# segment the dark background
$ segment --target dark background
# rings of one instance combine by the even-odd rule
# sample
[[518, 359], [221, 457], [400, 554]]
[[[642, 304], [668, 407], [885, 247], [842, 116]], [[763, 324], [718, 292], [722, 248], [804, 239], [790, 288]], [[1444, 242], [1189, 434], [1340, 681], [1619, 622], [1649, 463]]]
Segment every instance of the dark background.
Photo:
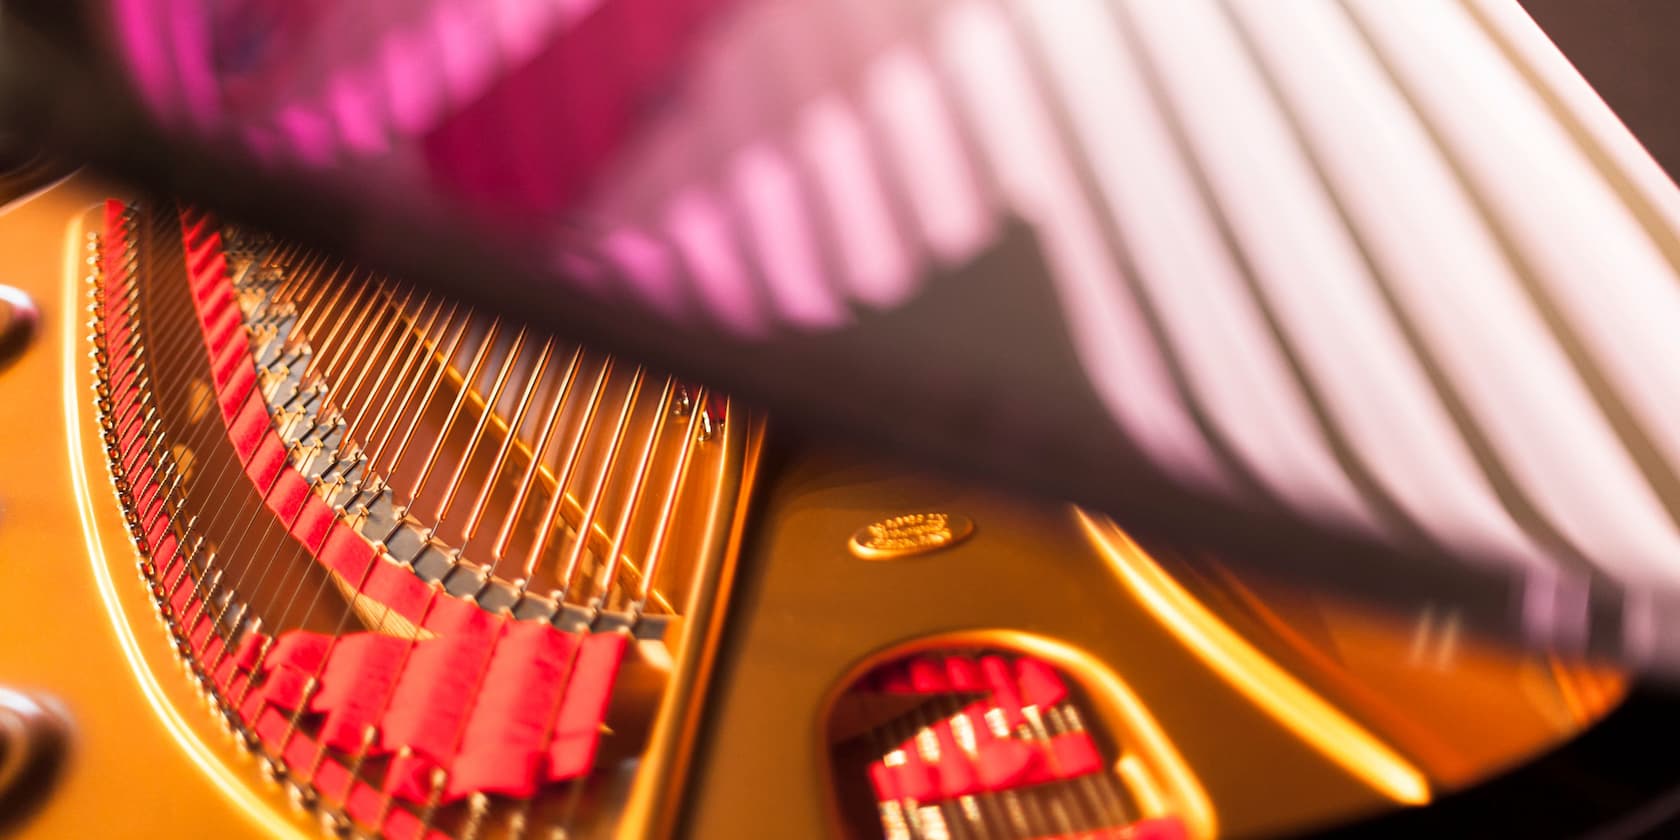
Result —
[[1680, 0], [1520, 0], [1522, 4], [1583, 73], [1672, 176], [1680, 180], [1680, 45]]

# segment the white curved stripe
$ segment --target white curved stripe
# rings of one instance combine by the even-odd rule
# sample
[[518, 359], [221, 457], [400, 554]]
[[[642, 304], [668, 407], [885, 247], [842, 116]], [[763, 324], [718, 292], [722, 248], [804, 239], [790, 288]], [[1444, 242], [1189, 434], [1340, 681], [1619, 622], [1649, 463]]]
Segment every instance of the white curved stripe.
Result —
[[867, 70], [865, 94], [871, 113], [887, 136], [900, 181], [904, 184], [930, 250], [943, 264], [962, 264], [989, 243], [995, 233], [990, 210], [984, 206], [962, 163], [964, 154], [930, 68], [922, 58], [908, 46], [898, 46], [876, 59]]
[[375, 47], [394, 129], [407, 138], [429, 129], [436, 114], [444, 105], [440, 68], [432, 59], [433, 48], [428, 32], [396, 30]]
[[285, 141], [284, 147], [291, 157], [309, 166], [324, 167], [332, 161], [339, 149], [333, 123], [325, 113], [316, 109], [297, 105], [283, 108], [276, 117], [276, 128]]
[[[1395, 17], [1389, 4], [1381, 21], [1396, 28], [1390, 38], [1429, 33], [1433, 82], [1418, 89], [1439, 113], [1445, 93], [1439, 81], [1443, 76], [1463, 77], [1451, 87], [1452, 114], [1437, 113], [1442, 130], [1462, 149], [1473, 179], [1487, 195], [1542, 282], [1589, 347], [1594, 359], [1647, 430], [1672, 428], [1680, 387], [1680, 341], [1676, 340], [1675, 325], [1680, 323], [1680, 279], [1630, 210], [1547, 109], [1544, 102], [1461, 6], [1448, 0], [1428, 0], [1406, 6], [1410, 14]], [[1680, 434], [1657, 438], [1670, 464], [1680, 463]], [[1409, 57], [1402, 63], [1415, 68], [1419, 60]]]
[[481, 0], [437, 0], [427, 23], [438, 40], [439, 47], [434, 56], [441, 69], [448, 100], [458, 105], [468, 103], [481, 94], [490, 84], [493, 71], [497, 69], [501, 45], [485, 36], [496, 31], [492, 7]]
[[[1511, 203], [1510, 227], [1535, 258], [1538, 273], [1593, 349], [1595, 358], [1668, 460], [1668, 470], [1680, 463], [1680, 437], [1672, 419], [1680, 384], [1680, 277], [1623, 199], [1554, 116], [1535, 90], [1461, 6], [1427, 3], [1420, 8], [1420, 24], [1443, 34], [1441, 49], [1452, 49], [1455, 65], [1478, 76], [1461, 94], [1465, 109], [1499, 108], [1511, 138], [1522, 138], [1522, 146], [1504, 170], [1478, 173], [1488, 189], [1514, 199], [1527, 194], [1527, 202]], [[1666, 202], [1655, 202], [1658, 207], [1673, 207], [1680, 196], [1668, 182]], [[1536, 183], [1546, 184], [1547, 200], [1533, 200]]]
[[741, 257], [736, 251], [728, 218], [714, 197], [696, 186], [681, 191], [670, 203], [666, 212], [666, 223], [669, 235], [687, 265], [702, 299], [709, 310], [720, 323], [738, 334], [749, 336], [765, 333], [767, 326]]
[[[1174, 353], [1183, 363], [1193, 396], [1241, 457], [1266, 484], [1304, 513], [1331, 509], [1376, 529], [1372, 516], [1324, 444], [1297, 384], [1231, 257], [1172, 136], [1157, 111], [1134, 64], [1127, 61], [1116, 21], [1097, 0], [1048, 3], [1018, 0], [1015, 7], [1031, 22], [1084, 149], [1101, 151], [1090, 157], [1103, 197], [1117, 215], [1138, 272], [1147, 283]], [[1054, 200], [1079, 202], [1077, 191]]]
[[798, 120], [796, 141], [833, 222], [832, 233], [840, 250], [849, 292], [869, 305], [885, 307], [903, 303], [918, 286], [910, 259], [890, 216], [876, 172], [870, 162], [866, 140], [859, 119], [837, 94], [829, 94], [804, 107]]
[[1680, 230], [1680, 192], [1671, 178], [1521, 6], [1512, 0], [1466, 0], [1484, 15], [1514, 51], [1523, 57], [1527, 67], [1559, 98], [1602, 150], [1606, 152], [1639, 192], [1663, 218], [1671, 229]]
[[618, 271], [621, 278], [630, 285], [643, 301], [664, 315], [675, 320], [681, 318], [683, 295], [672, 258], [664, 246], [639, 229], [627, 226], [612, 230], [601, 239], [600, 246], [602, 253]]
[[563, 10], [555, 0], [490, 0], [492, 21], [496, 39], [510, 62], [534, 55], [548, 42], [548, 37], [557, 17]]
[[386, 117], [382, 104], [383, 90], [378, 84], [379, 76], [362, 70], [344, 72], [330, 81], [325, 98], [327, 112], [336, 127], [336, 132], [350, 154], [370, 157], [390, 152], [390, 138], [386, 128]]
[[778, 150], [763, 142], [750, 144], [736, 154], [731, 172], [735, 193], [769, 285], [771, 301], [785, 319], [801, 327], [835, 327], [852, 319], [825, 278], [817, 256], [804, 204], [789, 163]]
[[1054, 144], [1044, 111], [1026, 83], [1021, 58], [997, 9], [970, 2], [956, 5], [934, 25], [938, 53], [975, 123], [975, 129], [1014, 210], [1035, 226], [1077, 350], [1095, 388], [1121, 426], [1160, 463], [1213, 487], [1224, 481], [1206, 445], [1174, 393], [1169, 378], [1115, 266], [1108, 260], [1097, 225], [1082, 201], [1072, 174]]
[[[1255, 262], [1343, 428], [1396, 501], [1444, 541], [1531, 563], [1546, 563], [1542, 554], [1503, 509], [1402, 336], [1344, 225], [1351, 222], [1362, 232], [1381, 271], [1407, 275], [1440, 270], [1415, 258], [1427, 252], [1418, 240], [1437, 237], [1433, 204], [1414, 184], [1413, 171], [1430, 164], [1388, 137], [1396, 114], [1393, 90], [1340, 10], [1323, 3], [1233, 3], [1232, 7], [1254, 42], [1351, 218], [1345, 221], [1323, 193], [1323, 186], [1259, 76], [1250, 77], [1228, 92], [1231, 100], [1207, 105], [1249, 115], [1243, 143], [1208, 152], [1229, 151], [1222, 194], [1270, 198], [1249, 204], [1236, 223]], [[1206, 42], [1211, 53], [1243, 50], [1231, 32]], [[1245, 149], [1258, 156], [1260, 147], [1270, 150], [1264, 162], [1243, 160]], [[1368, 104], [1388, 98], [1389, 110]]]
[[[1680, 546], [1671, 523], [1518, 287], [1504, 258], [1485, 237], [1472, 239], [1459, 235], [1483, 225], [1444, 161], [1437, 160], [1408, 178], [1413, 195], [1429, 195], [1431, 180], [1441, 201], [1429, 228], [1418, 232], [1414, 247], [1433, 247], [1431, 271], [1417, 273], [1405, 291], [1433, 345], [1441, 349], [1479, 419], [1509, 462], [1515, 476], [1547, 516], [1602, 565], [1630, 579], [1680, 582], [1680, 566], [1664, 559], [1680, 556]], [[1551, 159], [1552, 169], [1540, 171], [1505, 161], [1534, 158], [1531, 147], [1556, 148], [1557, 125], [1523, 119], [1520, 108], [1471, 93], [1483, 83], [1464, 78], [1466, 49], [1483, 53], [1473, 72], [1498, 74], [1491, 43], [1477, 43], [1460, 11], [1429, 0], [1400, 5], [1353, 0], [1353, 5], [1456, 152], [1464, 156], [1473, 179], [1492, 195], [1498, 213], [1509, 221], [1528, 216], [1522, 246], [1558, 207], [1578, 197], [1563, 184], [1582, 185], [1581, 161]], [[1428, 144], [1413, 115], [1389, 112], [1389, 154], [1406, 151], [1402, 139]], [[1568, 249], [1548, 246], [1528, 250], [1536, 264], [1556, 271], [1551, 261]], [[1546, 185], [1557, 201], [1536, 201], [1535, 186]], [[1611, 283], [1575, 282], [1598, 289], [1621, 285], [1622, 276]], [[1552, 132], [1551, 144], [1529, 135], [1532, 131]], [[1603, 269], [1588, 266], [1579, 278], [1598, 277]], [[1603, 226], [1576, 218], [1583, 231]], [[1510, 180], [1520, 172], [1528, 180], [1522, 185]], [[1553, 235], [1573, 238], [1577, 233], [1553, 231]], [[1413, 151], [1423, 161], [1435, 153]], [[1567, 177], [1558, 169], [1576, 167]]]

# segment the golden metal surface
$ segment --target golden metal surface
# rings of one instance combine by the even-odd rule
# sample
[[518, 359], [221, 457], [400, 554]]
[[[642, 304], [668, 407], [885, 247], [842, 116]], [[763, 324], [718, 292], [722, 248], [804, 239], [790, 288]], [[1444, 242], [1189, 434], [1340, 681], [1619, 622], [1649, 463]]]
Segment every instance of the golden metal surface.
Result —
[[1422, 773], [1367, 731], [1264, 656], [1193, 599], [1112, 522], [1077, 511], [1078, 521], [1106, 561], [1147, 609], [1212, 671], [1248, 698], [1274, 720], [1336, 764], [1400, 804], [1422, 805], [1430, 800], [1429, 785]]
[[[964, 485], [906, 474], [886, 465], [814, 450], [792, 456], [781, 474], [768, 477], [755, 514], [758, 525], [745, 546], [706, 716], [707, 726], [686, 800], [688, 828], [694, 837], [732, 838], [749, 815], [779, 836], [811, 836], [841, 828], [858, 833], [834, 801], [826, 728], [827, 706], [853, 675], [886, 652], [956, 635], [1031, 637], [1081, 655], [1058, 663], [1090, 690], [1098, 712], [1115, 732], [1127, 732], [1124, 709], [1132, 698], [1145, 710], [1213, 804], [1204, 824], [1248, 836], [1393, 806], [1394, 801], [1297, 738], [1186, 650], [1099, 556], [1066, 507], [1029, 505]], [[962, 545], [903, 563], [863, 562], [843, 546], [859, 525], [904, 510], [964, 510], [986, 525]], [[1125, 693], [1099, 691], [1113, 674], [1124, 680]]]
[[[1588, 724], [1619, 701], [1626, 684], [1613, 672], [1482, 648], [1427, 615], [1419, 628], [1324, 609], [1324, 628], [1302, 619], [1320, 614], [1234, 581], [1218, 583], [1228, 602], [1140, 550], [1105, 522], [819, 448], [763, 448], [762, 424], [738, 411], [721, 425], [721, 444], [736, 456], [702, 476], [717, 492], [684, 539], [726, 559], [674, 575], [684, 587], [667, 593], [683, 615], [636, 662], [661, 672], [666, 691], [641, 699], [649, 733], [634, 784], [626, 789], [616, 836], [797, 837], [868, 833], [876, 816], [839, 811], [828, 720], [836, 700], [854, 678], [888, 657], [955, 644], [1003, 645], [1054, 662], [1092, 699], [1092, 716], [1126, 748], [1113, 767], [1149, 812], [1179, 814], [1197, 837], [1286, 831], [1426, 799], [1434, 789], [1471, 782]], [[23, 837], [319, 836], [314, 819], [293, 808], [213, 719], [182, 670], [134, 574], [134, 559], [93, 419], [81, 289], [84, 214], [107, 193], [86, 178], [0, 210], [0, 243], [9, 281], [31, 294], [45, 310], [36, 343], [0, 373], [0, 557], [14, 594], [0, 628], [0, 684], [47, 692], [63, 700], [72, 744], [61, 782], [22, 828]], [[1447, 700], [1456, 691], [1502, 707], [1499, 721], [1479, 720]], [[638, 554], [613, 550], [620, 537], [594, 528], [589, 537], [628, 565]], [[491, 444], [509, 434], [491, 421]]]
[[[1062, 506], [1031, 504], [958, 483], [918, 476], [865, 458], [802, 448], [770, 457], [782, 468], [764, 476], [731, 605], [684, 815], [689, 836], [731, 838], [750, 820], [775, 836], [870, 835], [881, 831], [874, 814], [840, 810], [827, 732], [830, 705], [851, 680], [881, 660], [964, 641], [1008, 645], [1052, 661], [1083, 686], [1106, 730], [1127, 748], [1115, 769], [1140, 799], [1180, 813], [1193, 833], [1264, 837], [1429, 800], [1436, 769], [1475, 767], [1479, 778], [1567, 737], [1615, 702], [1603, 700], [1579, 717], [1554, 717], [1550, 700], [1496, 677], [1548, 659], [1488, 649], [1441, 665], [1396, 659], [1386, 676], [1359, 658], [1361, 650], [1405, 649], [1405, 628], [1332, 614], [1334, 631], [1367, 632], [1345, 656], [1315, 638], [1310, 649], [1337, 662], [1313, 668], [1298, 651], [1245, 620], [1234, 624], [1175, 581], [1176, 575], [1106, 525]], [[986, 524], [969, 541], [901, 563], [865, 562], [843, 547], [859, 525], [905, 510], [963, 510]], [[1438, 756], [1422, 749], [1418, 721], [1462, 732], [1479, 726], [1500, 749]], [[1618, 698], [1623, 687], [1572, 664], [1569, 677], [1546, 685], [1596, 688]], [[1475, 707], [1438, 698], [1455, 687], [1476, 689], [1480, 701], [1502, 710], [1492, 722]], [[1345, 688], [1371, 673], [1389, 693], [1376, 699]], [[1292, 608], [1287, 617], [1310, 633], [1320, 611]], [[1407, 708], [1413, 698], [1427, 699], [1429, 708]], [[1464, 733], [1451, 746], [1480, 737]]]
[[873, 560], [888, 560], [917, 555], [953, 546], [971, 536], [974, 530], [974, 522], [966, 516], [935, 512], [895, 515], [867, 525], [852, 535], [848, 542], [849, 549], [860, 559]]
[[223, 836], [313, 836], [312, 826], [288, 812], [282, 798], [242, 781], [256, 776], [230, 739], [213, 724], [189, 682], [181, 677], [163, 633], [156, 630], [142, 587], [137, 584], [119, 507], [111, 494], [88, 398], [88, 360], [82, 327], [80, 215], [110, 192], [82, 175], [0, 211], [0, 253], [4, 253], [9, 281], [31, 294], [44, 310], [37, 341], [0, 375], [0, 561], [12, 593], [0, 631], [0, 682], [56, 696], [67, 713], [71, 744], [61, 780], [18, 836], [49, 838], [108, 836], [114, 831], [137, 837]]

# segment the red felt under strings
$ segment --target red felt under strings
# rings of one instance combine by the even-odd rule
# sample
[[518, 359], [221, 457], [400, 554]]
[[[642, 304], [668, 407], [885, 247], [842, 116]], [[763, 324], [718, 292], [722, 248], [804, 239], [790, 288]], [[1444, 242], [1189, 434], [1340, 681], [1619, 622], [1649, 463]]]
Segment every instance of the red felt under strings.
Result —
[[[360, 582], [359, 596], [411, 621], [431, 635], [416, 641], [366, 631], [335, 637], [293, 630], [272, 638], [248, 633], [231, 656], [238, 673], [260, 667], [259, 684], [241, 711], [250, 720], [262, 722], [266, 710], [310, 716], [319, 721], [317, 742], [345, 752], [360, 750], [371, 729], [370, 755], [392, 756], [385, 786], [389, 794], [418, 803], [429, 799], [433, 772], [442, 767], [451, 774], [442, 798], [448, 803], [478, 790], [512, 796], [532, 796], [542, 784], [581, 777], [592, 767], [611, 692], [628, 643], [624, 634], [569, 634], [547, 624], [507, 620], [486, 612], [473, 603], [436, 593], [407, 569], [382, 558], [367, 539], [339, 519], [293, 466], [257, 385], [255, 363], [213, 219], [182, 214], [182, 230], [196, 306], [228, 436], [265, 503], [318, 562], [344, 580]], [[258, 734], [272, 746], [290, 751], [285, 729], [258, 725]], [[311, 679], [315, 688], [301, 712]]]
[[306, 712], [323, 716], [319, 740], [345, 752], [359, 748], [369, 727], [377, 729], [369, 756], [396, 755], [386, 789], [395, 796], [419, 803], [429, 799], [432, 771], [443, 767], [451, 772], [440, 801], [451, 802], [477, 791], [522, 797], [534, 795], [541, 784], [579, 778], [591, 768], [614, 678], [625, 653], [626, 635], [615, 633], [578, 635], [562, 633], [545, 624], [507, 620], [499, 633], [433, 637], [415, 642], [375, 633], [354, 633], [337, 638], [298, 630], [279, 635], [262, 664], [262, 687], [256, 692], [261, 704], [289, 713], [298, 710], [309, 678], [318, 680]]
[[997, 736], [985, 722], [987, 712], [1000, 713], [1011, 733], [1027, 723], [1026, 708], [1048, 709], [1066, 700], [1069, 691], [1053, 665], [1028, 656], [1010, 660], [990, 655], [979, 658], [922, 656], [890, 664], [867, 675], [860, 684], [861, 689], [891, 693], [928, 694], [970, 694], [979, 696], [957, 712], [966, 718], [976, 741], [972, 753], [962, 748], [948, 716], [926, 726], [940, 744], [937, 761], [926, 761], [913, 736], [896, 746], [905, 761], [888, 766], [884, 758], [873, 763], [869, 772], [879, 802], [907, 799], [928, 803], [983, 793], [995, 793], [1085, 776], [1103, 770], [1101, 752], [1088, 732], [1067, 732], [1040, 741]]

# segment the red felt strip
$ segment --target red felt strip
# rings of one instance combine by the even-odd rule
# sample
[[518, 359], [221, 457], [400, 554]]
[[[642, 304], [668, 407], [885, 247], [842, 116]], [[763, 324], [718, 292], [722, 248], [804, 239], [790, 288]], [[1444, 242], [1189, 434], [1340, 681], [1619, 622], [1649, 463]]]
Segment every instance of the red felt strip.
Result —
[[[256, 414], [260, 416], [266, 426], [268, 413], [260, 393], [255, 387], [255, 372], [250, 366], [242, 366], [218, 393], [217, 398], [223, 417], [231, 426], [239, 415], [241, 408], [254, 401], [257, 406]], [[256, 440], [236, 437], [232, 440], [238, 447], [242, 442], [254, 451]]]
[[461, 599], [438, 597], [430, 607], [425, 617], [424, 628], [440, 635], [456, 635], [486, 637], [496, 632], [501, 622], [499, 618], [483, 610], [474, 603]]
[[[297, 513], [291, 533], [307, 549], [313, 554], [317, 555], [336, 521], [335, 514], [325, 501], [312, 492], [305, 494], [301, 511]], [[292, 475], [296, 475], [295, 471], [289, 471]]]
[[607, 705], [628, 638], [625, 633], [586, 635], [583, 639], [562, 702], [562, 706], [554, 728], [556, 744], [550, 751], [550, 781], [579, 776], [592, 765], [599, 724], [605, 719]]
[[1141, 820], [1124, 827], [1118, 832], [1117, 840], [1188, 840], [1189, 833], [1183, 822], [1178, 817], [1162, 817]]
[[949, 692], [951, 687], [944, 669], [938, 660], [932, 657], [918, 657], [909, 662], [909, 677], [912, 690], [917, 693], [930, 694], [937, 694]]
[[946, 672], [952, 691], [966, 693], [985, 691], [984, 679], [978, 667], [972, 660], [962, 657], [946, 657], [945, 662]]
[[1042, 753], [1026, 743], [1011, 739], [992, 741], [981, 746], [978, 752], [977, 769], [980, 782], [987, 790], [1000, 791], [1021, 787], [1044, 778]]
[[933, 728], [940, 745], [940, 758], [937, 763], [938, 777], [941, 796], [946, 799], [979, 793], [982, 789], [974, 762], [962, 749], [956, 738], [948, 720], [940, 720]]
[[381, 560], [375, 564], [362, 590], [371, 599], [389, 608], [392, 613], [418, 624], [426, 613], [426, 606], [433, 598], [434, 590], [422, 581], [410, 570], [387, 560]]
[[1061, 734], [1052, 738], [1049, 745], [1053, 772], [1058, 779], [1069, 779], [1101, 771], [1103, 767], [1103, 760], [1097, 746], [1088, 733], [1078, 732]]
[[472, 701], [472, 694], [486, 655], [486, 640], [477, 638], [441, 637], [416, 643], [399, 679], [383, 722], [382, 744], [391, 751], [405, 746], [435, 762], [444, 760], [453, 752], [455, 736]]
[[511, 622], [498, 643], [468, 723], [462, 749], [452, 766], [451, 789], [457, 792], [485, 791], [523, 797], [536, 793], [538, 767], [543, 753], [542, 740], [550, 717], [567, 685], [567, 671], [577, 646], [575, 638], [537, 623]]
[[244, 339], [244, 327], [243, 314], [236, 306], [224, 310], [220, 313], [205, 313], [215, 320], [207, 320], [206, 343], [212, 354], [229, 342]]
[[213, 325], [213, 329], [205, 334], [211, 339], [206, 346], [211, 349], [212, 358], [223, 349], [225, 345], [243, 324], [244, 315], [237, 302], [231, 285], [226, 283], [216, 283], [207, 293], [205, 299], [198, 305], [199, 312], [202, 322]]
[[1015, 662], [1017, 682], [1022, 703], [1046, 708], [1059, 704], [1068, 696], [1067, 688], [1054, 667], [1044, 661], [1028, 657], [1022, 657]]
[[1024, 721], [1021, 698], [1010, 670], [1006, 661], [999, 656], [986, 656], [981, 659], [981, 671], [995, 704], [1002, 712], [1011, 730], [1020, 726]]
[[[538, 780], [568, 778], [587, 772], [599, 740], [599, 729], [625, 649], [626, 637], [612, 633], [580, 639], [543, 624], [507, 622], [463, 600], [437, 596], [409, 570], [378, 559], [371, 544], [338, 518], [292, 466], [256, 384], [255, 367], [218, 235], [209, 217], [182, 214], [183, 235], [199, 317], [228, 434], [255, 485], [266, 492], [265, 504], [322, 563], [352, 582], [365, 581], [364, 594], [439, 635], [416, 643], [374, 633], [347, 634], [335, 643], [317, 634], [293, 630], [273, 641], [267, 656], [261, 655], [263, 637], [249, 633], [227, 660], [226, 681], [263, 661], [260, 687], [242, 711], [272, 747], [286, 734], [286, 715], [262, 714], [265, 707], [294, 713], [312, 676], [320, 675], [308, 712], [320, 715], [319, 742], [341, 750], [357, 749], [370, 725], [379, 731], [373, 754], [392, 755], [385, 788], [410, 801], [425, 801], [436, 769], [449, 768], [453, 777], [446, 801], [479, 789], [505, 793], [534, 792]], [[385, 809], [378, 793], [360, 784], [350, 791], [351, 811], [367, 821], [388, 810], [387, 834], [413, 836], [421, 833], [417, 819], [402, 809]], [[353, 786], [344, 769], [329, 761], [322, 768], [318, 784], [336, 794]], [[289, 761], [310, 761], [313, 739], [294, 732], [284, 750]], [[180, 607], [191, 606], [190, 585], [176, 598]], [[541, 744], [553, 713], [553, 736]]]
[[213, 363], [212, 369], [215, 383], [218, 389], [224, 387], [233, 377], [239, 366], [249, 366], [253, 364], [248, 348], [240, 346], [236, 343], [229, 343], [221, 352]]
[[869, 767], [869, 778], [878, 802], [884, 802], [895, 801], [903, 798], [903, 793], [897, 782], [897, 775], [881, 761], [875, 761]]
[[187, 636], [192, 649], [203, 650], [213, 631], [216, 609], [204, 603], [192, 611], [193, 625]]
[[240, 668], [247, 671], [256, 667], [257, 660], [269, 638], [263, 634], [252, 632], [244, 635], [237, 646], [233, 655], [230, 660]]
[[272, 430], [267, 405], [258, 392], [253, 389], [246, 391], [237, 407], [237, 415], [230, 411], [228, 416], [232, 418], [229, 428], [229, 438], [243, 463], [248, 463], [253, 458], [261, 441], [272, 434]]
[[904, 751], [904, 763], [890, 769], [894, 776], [894, 785], [901, 793], [902, 798], [922, 802], [931, 802], [936, 800], [938, 795], [938, 787], [935, 774], [915, 749]]
[[317, 556], [321, 563], [338, 574], [353, 586], [361, 587], [376, 559], [372, 545], [349, 526], [334, 526], [329, 532]]
[[261, 438], [254, 453], [246, 467], [246, 474], [258, 488], [266, 492], [274, 489], [281, 471], [287, 467], [287, 449], [278, 436], [273, 434], [264, 434]]
[[326, 713], [317, 738], [338, 750], [352, 750], [360, 745], [366, 731], [377, 723], [382, 704], [396, 678], [402, 649], [407, 645], [406, 640], [374, 633], [355, 633], [340, 637], [333, 649], [321, 679], [321, 689], [311, 701], [311, 710]]

